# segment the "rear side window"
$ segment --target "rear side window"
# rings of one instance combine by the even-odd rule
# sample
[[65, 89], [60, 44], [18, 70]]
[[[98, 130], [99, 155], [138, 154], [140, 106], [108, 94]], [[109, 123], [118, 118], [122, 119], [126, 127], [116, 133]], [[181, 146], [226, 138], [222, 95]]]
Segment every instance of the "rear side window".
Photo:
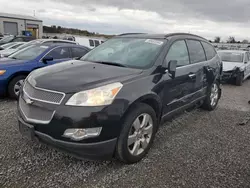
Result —
[[201, 42], [204, 48], [206, 54], [207, 60], [209, 60], [216, 56], [216, 52], [213, 46], [205, 42]]
[[89, 45], [92, 47], [96, 46], [94, 45], [94, 41], [90, 39], [89, 41]]
[[94, 40], [95, 44], [95, 48], [96, 47], [100, 45], [100, 42], [97, 40]]
[[176, 60], [177, 61], [177, 65], [178, 67], [188, 65], [189, 63], [189, 57], [187, 48], [186, 44], [184, 40], [180, 40], [180, 41], [175, 42], [170, 48], [166, 57], [166, 61], [168, 62], [172, 60]]
[[69, 49], [66, 47], [60, 47], [58, 48], [57, 48], [51, 51], [47, 56], [53, 57], [53, 59], [61, 59], [70, 58], [70, 56]]
[[193, 40], [187, 40], [187, 44], [189, 52], [191, 64], [201, 62], [206, 61], [205, 53], [203, 48], [200, 42], [201, 41]]
[[86, 49], [82, 48], [72, 48], [72, 54], [73, 58], [76, 58], [84, 56], [88, 51]]

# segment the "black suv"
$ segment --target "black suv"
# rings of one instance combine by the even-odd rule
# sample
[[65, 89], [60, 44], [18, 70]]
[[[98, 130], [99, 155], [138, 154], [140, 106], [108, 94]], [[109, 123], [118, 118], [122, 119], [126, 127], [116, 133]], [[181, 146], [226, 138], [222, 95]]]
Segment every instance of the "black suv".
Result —
[[83, 157], [93, 159], [105, 159], [115, 157], [126, 163], [133, 163], [142, 159], [150, 148], [160, 123], [165, 119], [188, 108], [193, 105], [199, 104], [207, 110], [214, 110], [221, 96], [220, 81], [222, 70], [220, 59], [212, 45], [206, 39], [190, 34], [176, 33], [165, 35], [133, 34], [114, 37], [91, 51], [79, 60], [68, 61], [60, 64], [36, 70], [29, 75], [20, 94], [18, 106], [19, 122], [19, 128], [22, 133], [30, 138], [37, 138], [41, 141], [68, 152], [77, 157]]

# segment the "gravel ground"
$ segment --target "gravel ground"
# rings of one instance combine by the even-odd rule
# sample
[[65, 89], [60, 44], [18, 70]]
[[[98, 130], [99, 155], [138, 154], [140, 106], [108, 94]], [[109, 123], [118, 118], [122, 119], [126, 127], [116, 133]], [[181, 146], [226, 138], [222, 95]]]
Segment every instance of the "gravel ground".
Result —
[[17, 128], [16, 111], [16, 102], [0, 98], [0, 188], [5, 187], [15, 188], [44, 187], [72, 187], [76, 188], [87, 187], [168, 187], [250, 187], [250, 122], [240, 127], [239, 123], [250, 117], [250, 105], [247, 103], [250, 98], [250, 79], [240, 87], [228, 85], [223, 85], [223, 95], [219, 105], [215, 111], [209, 112], [198, 109], [187, 112], [168, 122], [160, 128], [153, 146], [146, 158], [139, 163], [131, 165], [124, 165], [116, 161], [81, 161], [36, 142], [31, 142], [22, 137], [19, 133]]

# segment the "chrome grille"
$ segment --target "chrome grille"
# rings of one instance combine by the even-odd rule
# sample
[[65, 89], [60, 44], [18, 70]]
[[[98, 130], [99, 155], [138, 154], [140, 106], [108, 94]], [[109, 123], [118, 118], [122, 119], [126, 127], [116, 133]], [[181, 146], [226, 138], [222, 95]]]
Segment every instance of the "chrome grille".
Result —
[[48, 90], [34, 87], [27, 81], [26, 82], [24, 86], [23, 90], [29, 97], [30, 98], [39, 101], [54, 104], [60, 104], [62, 101], [65, 95], [64, 93], [53, 91]]
[[20, 97], [19, 102], [19, 106], [22, 113], [25, 117], [28, 122], [30, 122], [42, 124], [48, 124], [50, 122], [54, 115], [54, 111], [49, 110], [45, 109], [32, 105], [26, 104], [26, 103], [22, 97]]

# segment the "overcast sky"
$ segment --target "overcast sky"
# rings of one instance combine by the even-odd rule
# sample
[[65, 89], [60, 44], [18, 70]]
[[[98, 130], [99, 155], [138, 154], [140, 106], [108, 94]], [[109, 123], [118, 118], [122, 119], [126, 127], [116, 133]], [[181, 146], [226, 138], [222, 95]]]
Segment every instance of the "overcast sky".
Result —
[[33, 10], [36, 10], [36, 16], [44, 21], [44, 25], [59, 25], [65, 27], [70, 27], [82, 29], [86, 29], [90, 31], [108, 34], [117, 34], [127, 32], [167, 33], [172, 32], [188, 32], [200, 35], [212, 40], [215, 36], [222, 36], [224, 41], [230, 36], [235, 36], [237, 40], [250, 39], [250, 0], [170, 0], [82, 0], [40, 0], [39, 2], [34, 0], [0, 0], [0, 12], [20, 14], [33, 15]]

